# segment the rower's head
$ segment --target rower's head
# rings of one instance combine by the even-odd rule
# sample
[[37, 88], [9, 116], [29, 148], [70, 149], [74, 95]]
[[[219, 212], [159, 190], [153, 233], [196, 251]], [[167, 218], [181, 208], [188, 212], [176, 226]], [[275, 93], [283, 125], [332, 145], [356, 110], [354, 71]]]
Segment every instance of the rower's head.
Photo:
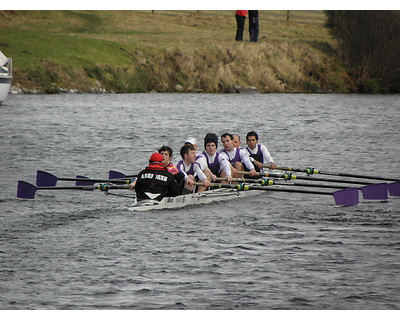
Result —
[[185, 162], [190, 164], [195, 162], [196, 158], [196, 150], [194, 146], [190, 144], [186, 144], [181, 148], [180, 153], [180, 154], [182, 158]]
[[197, 141], [196, 139], [192, 137], [188, 137], [185, 142], [185, 144], [188, 144], [194, 146], [194, 147], [197, 151]]
[[233, 136], [233, 143], [234, 147], [238, 148], [242, 145], [241, 144], [240, 136], [236, 134], [231, 135]]
[[206, 149], [207, 154], [212, 155], [216, 152], [218, 145], [218, 138], [212, 137], [214, 136], [210, 136], [206, 138], [205, 137], [204, 145], [205, 151]]
[[232, 134], [226, 133], [224, 133], [221, 137], [221, 141], [225, 150], [230, 151], [234, 148], [233, 142], [233, 138]]
[[206, 149], [206, 147], [207, 143], [212, 142], [214, 142], [216, 146], [217, 149], [218, 147], [218, 136], [214, 133], [207, 133], [204, 138], [204, 149]]
[[149, 161], [150, 164], [155, 164], [159, 163], [160, 164], [162, 163], [164, 159], [162, 155], [159, 153], [153, 153], [150, 158]]
[[173, 155], [173, 151], [171, 147], [163, 145], [162, 147], [158, 149], [158, 152], [162, 155], [164, 160], [163, 161], [164, 164], [167, 165], [171, 162]]
[[212, 137], [213, 138], [217, 140], [218, 142], [218, 136], [214, 133], [207, 133], [204, 138], [204, 141], [208, 138]]
[[248, 146], [250, 149], [254, 149], [256, 146], [258, 142], [259, 138], [258, 134], [254, 131], [251, 131], [247, 133], [246, 138], [246, 142]]

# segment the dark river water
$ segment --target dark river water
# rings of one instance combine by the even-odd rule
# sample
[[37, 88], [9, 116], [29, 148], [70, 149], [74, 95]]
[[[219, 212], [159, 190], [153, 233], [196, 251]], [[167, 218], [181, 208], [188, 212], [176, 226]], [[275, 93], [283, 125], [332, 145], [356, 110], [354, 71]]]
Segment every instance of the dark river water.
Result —
[[[281, 309], [400, 309], [400, 199], [392, 197], [387, 201], [364, 201], [353, 207], [338, 207], [330, 196], [268, 192], [259, 196], [215, 204], [154, 212], [133, 213], [127, 209], [133, 199], [104, 194], [99, 191], [38, 191], [34, 200], [16, 199], [17, 180], [35, 183], [37, 169], [47, 171], [61, 177], [82, 175], [94, 178], [106, 178], [110, 169], [129, 174], [138, 173], [146, 164], [151, 153], [164, 144], [170, 145], [178, 156], [178, 150], [188, 136], [196, 137], [202, 150], [202, 139], [207, 132], [240, 134], [243, 139], [249, 130], [257, 131], [278, 165], [298, 167], [314, 167], [322, 170], [399, 177], [400, 135], [400, 95], [339, 95], [263, 94], [255, 95], [173, 94], [71, 95], [10, 95], [0, 108], [0, 154], [1, 160], [0, 219], [0, 309], [222, 309], [262, 310]], [[58, 185], [73, 185], [62, 180]], [[127, 191], [115, 191], [128, 196]]]

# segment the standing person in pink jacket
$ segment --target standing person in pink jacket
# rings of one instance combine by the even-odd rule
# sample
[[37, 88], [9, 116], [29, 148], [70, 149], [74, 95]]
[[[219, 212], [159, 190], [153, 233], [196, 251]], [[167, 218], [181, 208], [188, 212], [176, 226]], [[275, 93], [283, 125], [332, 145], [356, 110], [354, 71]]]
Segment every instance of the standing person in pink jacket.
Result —
[[241, 41], [243, 40], [243, 36], [245, 21], [248, 10], [236, 10], [236, 15], [237, 29], [235, 41]]

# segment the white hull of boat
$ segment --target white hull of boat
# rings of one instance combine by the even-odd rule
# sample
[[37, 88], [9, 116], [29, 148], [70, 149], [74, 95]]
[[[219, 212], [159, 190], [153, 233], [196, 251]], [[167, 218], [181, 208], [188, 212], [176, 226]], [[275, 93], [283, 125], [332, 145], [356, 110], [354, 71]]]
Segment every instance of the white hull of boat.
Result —
[[7, 58], [0, 50], [0, 106], [2, 103], [6, 98], [9, 92], [11, 86], [12, 78], [13, 80], [12, 73], [13, 75], [12, 68], [12, 58]]
[[9, 92], [11, 86], [12, 78], [13, 77], [4, 77], [0, 76], [0, 105], [5, 100]]
[[160, 202], [151, 200], [147, 200], [141, 201], [130, 207], [128, 207], [128, 210], [135, 211], [144, 211], [166, 209], [175, 209], [193, 205], [203, 204], [207, 204], [220, 201], [236, 199], [251, 196], [257, 195], [266, 191], [250, 190], [238, 192], [237, 190], [233, 189], [226, 189], [220, 188], [198, 193], [193, 193], [184, 195], [180, 195], [175, 197], [166, 197]]

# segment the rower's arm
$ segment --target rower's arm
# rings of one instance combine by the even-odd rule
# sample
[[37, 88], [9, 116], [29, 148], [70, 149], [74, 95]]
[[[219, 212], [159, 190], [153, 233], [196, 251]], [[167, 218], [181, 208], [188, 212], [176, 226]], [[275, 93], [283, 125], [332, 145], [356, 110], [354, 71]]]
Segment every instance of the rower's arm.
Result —
[[267, 164], [274, 163], [274, 161], [270, 153], [265, 145], [261, 145], [261, 149], [263, 156], [264, 160], [264, 164]]
[[253, 163], [252, 163], [248, 154], [248, 153], [243, 150], [240, 150], [241, 161], [249, 170], [253, 170], [255, 169]]

